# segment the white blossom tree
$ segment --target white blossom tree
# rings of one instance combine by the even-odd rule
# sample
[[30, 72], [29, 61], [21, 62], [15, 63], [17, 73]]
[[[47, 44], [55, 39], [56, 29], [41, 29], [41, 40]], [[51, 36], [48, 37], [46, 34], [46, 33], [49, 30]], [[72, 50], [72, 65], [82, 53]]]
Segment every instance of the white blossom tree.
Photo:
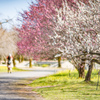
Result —
[[67, 56], [67, 58], [73, 59], [74, 65], [77, 67], [78, 71], [81, 67], [84, 68], [82, 64], [82, 61], [85, 62], [85, 60], [89, 60], [89, 69], [85, 80], [87, 81], [91, 81], [90, 80], [92, 69], [92, 63], [94, 62], [94, 58], [96, 59], [95, 62], [98, 58], [99, 60], [99, 53], [98, 53], [100, 50], [100, 5], [100, 1], [98, 0], [88, 0], [90, 1], [86, 4], [85, 4], [81, 2], [77, 2], [75, 6], [71, 7], [69, 7], [67, 2], [63, 3], [63, 7], [59, 9], [56, 8], [56, 10], [58, 14], [53, 20], [55, 24], [55, 28], [53, 28], [53, 32], [54, 32], [53, 36], [51, 36], [52, 40], [54, 41], [54, 45], [60, 44], [60, 47], [58, 48], [59, 52], [60, 50], [64, 56]]

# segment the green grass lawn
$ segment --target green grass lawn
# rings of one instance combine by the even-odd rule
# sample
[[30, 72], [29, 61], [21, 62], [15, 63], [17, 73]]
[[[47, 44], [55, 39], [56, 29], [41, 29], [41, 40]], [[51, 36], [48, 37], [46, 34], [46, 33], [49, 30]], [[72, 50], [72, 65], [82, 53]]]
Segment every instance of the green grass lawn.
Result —
[[51, 65], [49, 64], [34, 64], [33, 66], [43, 67], [47, 67]]
[[71, 71], [69, 75], [69, 71], [68, 70], [66, 71], [60, 72], [56, 74], [49, 76], [41, 78], [35, 80], [30, 84], [28, 85], [31, 86], [35, 89], [32, 90], [35, 91], [42, 95], [47, 100], [100, 100], [100, 84], [99, 82], [99, 86], [97, 91], [96, 88], [98, 77], [97, 72], [96, 70], [92, 72], [92, 79], [91, 79], [92, 81], [87, 83], [83, 81], [85, 80], [83, 79], [78, 78], [78, 73], [75, 69], [75, 71]]
[[[7, 67], [5, 66], [0, 66], [0, 72], [8, 72], [7, 69]], [[26, 70], [19, 69], [15, 67], [13, 67], [12, 72], [20, 71], [24, 71]]]

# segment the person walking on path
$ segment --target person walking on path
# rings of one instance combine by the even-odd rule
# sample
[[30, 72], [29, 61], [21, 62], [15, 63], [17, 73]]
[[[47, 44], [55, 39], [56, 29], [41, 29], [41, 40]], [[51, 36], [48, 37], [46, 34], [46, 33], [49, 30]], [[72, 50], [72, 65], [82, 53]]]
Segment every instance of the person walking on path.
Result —
[[12, 72], [13, 64], [12, 62], [13, 58], [10, 53], [7, 57], [7, 63], [8, 73], [11, 73]]

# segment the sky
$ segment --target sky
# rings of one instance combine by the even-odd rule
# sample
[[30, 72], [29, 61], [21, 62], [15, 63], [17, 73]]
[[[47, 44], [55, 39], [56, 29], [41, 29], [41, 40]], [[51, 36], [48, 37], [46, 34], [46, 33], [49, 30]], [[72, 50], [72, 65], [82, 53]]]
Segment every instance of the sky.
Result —
[[3, 24], [3, 28], [8, 29], [9, 29], [13, 26], [11, 25], [17, 25], [18, 21], [16, 19], [18, 18], [19, 14], [19, 12], [23, 12], [23, 10], [28, 10], [29, 6], [30, 3], [31, 5], [31, 1], [35, 2], [35, 0], [0, 0], [0, 22], [4, 22], [6, 18], [7, 19], [13, 19], [13, 21], [8, 22], [10, 23], [5, 23]]

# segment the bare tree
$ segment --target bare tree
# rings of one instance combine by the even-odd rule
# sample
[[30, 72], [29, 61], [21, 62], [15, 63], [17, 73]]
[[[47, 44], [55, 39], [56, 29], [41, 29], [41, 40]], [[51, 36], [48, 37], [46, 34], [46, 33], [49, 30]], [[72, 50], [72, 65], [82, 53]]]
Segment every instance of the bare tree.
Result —
[[17, 41], [18, 39], [16, 31], [12, 30], [14, 31], [11, 31], [7, 32], [7, 31], [1, 28], [0, 31], [0, 54], [2, 57], [6, 57], [10, 52], [12, 55], [15, 54], [17, 51]]

